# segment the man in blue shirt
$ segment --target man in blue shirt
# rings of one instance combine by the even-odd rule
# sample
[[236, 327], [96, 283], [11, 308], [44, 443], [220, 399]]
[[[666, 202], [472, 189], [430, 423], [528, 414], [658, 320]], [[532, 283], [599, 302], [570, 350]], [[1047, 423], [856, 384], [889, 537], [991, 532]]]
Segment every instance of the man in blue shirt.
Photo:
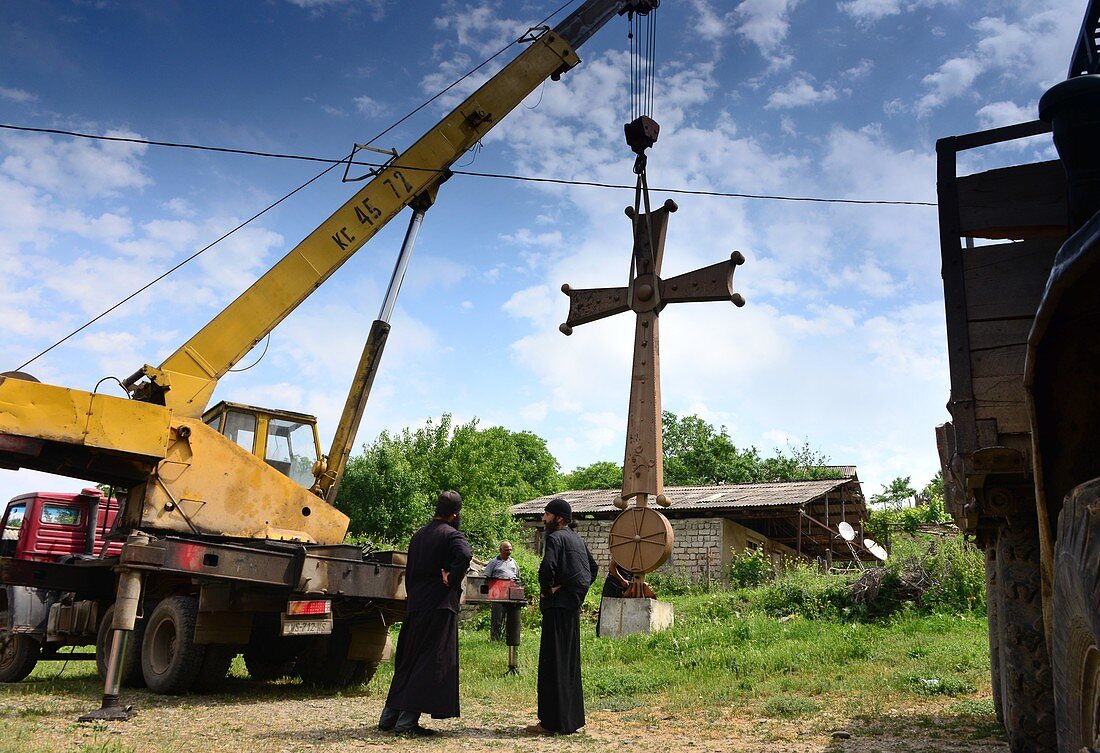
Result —
[[[488, 578], [516, 581], [519, 581], [519, 570], [517, 562], [511, 555], [513, 548], [511, 543], [506, 540], [500, 543], [499, 556], [488, 562], [483, 571], [483, 575]], [[503, 641], [507, 605], [500, 603], [492, 603], [491, 608], [490, 640]]]

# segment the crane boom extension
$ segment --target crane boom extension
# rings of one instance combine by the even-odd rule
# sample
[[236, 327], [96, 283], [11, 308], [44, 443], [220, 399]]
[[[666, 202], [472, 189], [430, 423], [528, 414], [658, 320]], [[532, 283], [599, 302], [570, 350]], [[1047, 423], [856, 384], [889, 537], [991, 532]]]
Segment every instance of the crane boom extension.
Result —
[[157, 367], [147, 365], [126, 380], [127, 389], [138, 399], [168, 406], [178, 417], [201, 417], [219, 379], [294, 309], [409, 203], [437, 188], [449, 175], [449, 167], [546, 79], [570, 69], [580, 61], [574, 50], [615, 15], [636, 9], [638, 4], [621, 0], [589, 0], [553, 30], [539, 34], [526, 49], [386, 167], [250, 287]]

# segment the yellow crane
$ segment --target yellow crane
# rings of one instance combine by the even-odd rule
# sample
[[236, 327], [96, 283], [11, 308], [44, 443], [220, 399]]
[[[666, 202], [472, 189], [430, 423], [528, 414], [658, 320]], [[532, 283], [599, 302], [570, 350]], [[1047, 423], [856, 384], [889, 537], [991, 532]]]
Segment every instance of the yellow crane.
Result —
[[[249, 288], [159, 365], [144, 365], [123, 382], [133, 400], [11, 377], [0, 377], [0, 467], [33, 469], [111, 484], [130, 491], [123, 524], [132, 528], [322, 543], [342, 542], [349, 520], [332, 505], [388, 326], [386, 319], [401, 276], [396, 273], [381, 317], [373, 327], [328, 458], [316, 463], [314, 481], [306, 488], [272, 465], [300, 462], [298, 457], [267, 458], [268, 450], [309, 419], [238, 405], [205, 412], [219, 379], [407, 205], [414, 211], [399, 267], [407, 262], [416, 229], [454, 162], [547, 78], [559, 76], [580, 62], [575, 49], [616, 14], [648, 12], [658, 0], [589, 0], [554, 29], [534, 29], [524, 37], [526, 49], [392, 161]], [[250, 421], [255, 442], [246, 448], [221, 433], [231, 421]]]

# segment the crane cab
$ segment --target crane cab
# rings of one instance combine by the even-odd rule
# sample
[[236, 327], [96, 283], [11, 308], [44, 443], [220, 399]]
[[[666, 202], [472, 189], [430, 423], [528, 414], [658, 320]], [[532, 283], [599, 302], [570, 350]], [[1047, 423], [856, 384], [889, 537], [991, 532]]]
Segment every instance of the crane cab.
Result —
[[303, 487], [310, 488], [315, 482], [314, 467], [321, 455], [315, 417], [305, 414], [222, 401], [206, 411], [203, 416], [203, 422]]

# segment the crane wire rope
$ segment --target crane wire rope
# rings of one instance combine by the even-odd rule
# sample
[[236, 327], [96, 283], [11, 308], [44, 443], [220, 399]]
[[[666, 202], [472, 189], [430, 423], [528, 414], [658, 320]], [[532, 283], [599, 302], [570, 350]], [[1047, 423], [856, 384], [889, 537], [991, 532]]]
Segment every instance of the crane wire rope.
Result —
[[[120, 300], [21, 364], [16, 370], [20, 371], [133, 299], [233, 234], [240, 230], [310, 185], [331, 171], [340, 164], [349, 163], [359, 147], [355, 145], [348, 158], [334, 162], [314, 176], [217, 238]], [[514, 39], [498, 51], [398, 120], [387, 127], [368, 141], [365, 145], [370, 145], [465, 80], [517, 43], [520, 39]], [[541, 26], [577, 0], [568, 0], [540, 22]], [[219, 149], [213, 149], [213, 151], [230, 151]], [[48, 129], [36, 129], [44, 132]], [[4, 128], [13, 128], [5, 125]]]
[[[131, 143], [154, 146], [226, 153], [269, 158], [323, 163], [333, 165], [347, 164], [347, 160], [321, 157], [161, 141], [129, 137], [105, 136], [65, 130], [13, 125], [0, 123], [0, 129], [60, 135], [95, 140]], [[835, 204], [936, 207], [936, 202], [913, 200], [863, 199], [720, 191], [666, 187], [655, 187], [651, 190], [667, 193], [727, 198]], [[576, 180], [502, 173], [457, 170], [451, 169], [451, 173], [458, 176], [496, 179], [559, 185], [634, 191], [634, 185], [598, 181]], [[441, 172], [437, 169], [402, 164], [358, 160], [351, 163], [356, 166], [377, 168], [394, 167], [404, 170]]]

